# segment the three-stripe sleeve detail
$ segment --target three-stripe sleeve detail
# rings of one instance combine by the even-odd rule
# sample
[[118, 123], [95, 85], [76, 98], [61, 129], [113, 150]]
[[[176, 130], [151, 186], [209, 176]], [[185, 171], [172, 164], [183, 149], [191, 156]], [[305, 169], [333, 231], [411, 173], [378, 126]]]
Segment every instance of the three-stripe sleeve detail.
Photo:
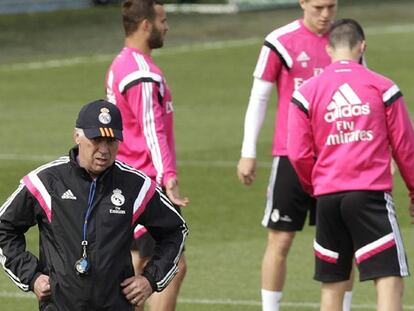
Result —
[[293, 65], [293, 60], [288, 51], [278, 38], [284, 35], [293, 32], [297, 30], [301, 27], [300, 22], [296, 20], [270, 33], [265, 39], [264, 45], [266, 46], [278, 55], [287, 70], [291, 69]]
[[35, 198], [38, 202], [40, 206], [43, 210], [50, 224], [52, 220], [52, 211], [51, 196], [43, 183], [39, 177], [38, 174], [45, 169], [55, 166], [61, 165], [69, 162], [69, 157], [63, 157], [58, 160], [46, 164], [31, 172], [23, 178], [23, 181], [29, 191]]
[[[137, 197], [135, 198], [133, 206], [133, 213], [131, 226], [136, 222], [139, 217], [144, 211], [149, 201], [152, 197], [155, 191], [156, 185], [150, 178], [134, 168], [119, 161], [115, 161], [116, 166], [123, 171], [126, 171], [135, 174], [139, 176], [143, 179], [143, 183]], [[135, 236], [137, 228], [136, 226], [134, 229], [134, 236]]]
[[[63, 164], [69, 161], [69, 157], [63, 157], [57, 160], [46, 164], [31, 172], [22, 179], [18, 187], [10, 197], [6, 201], [0, 208], [0, 217], [4, 214], [11, 205], [13, 201], [21, 191], [25, 188], [32, 194], [43, 210], [49, 222], [51, 222], [51, 197], [44, 185], [38, 176], [38, 173], [47, 168]], [[25, 284], [21, 281], [19, 277], [14, 274], [10, 269], [6, 268], [6, 264], [7, 258], [4, 253], [2, 248], [0, 248], [0, 263], [5, 271], [7, 276], [22, 290], [26, 292], [30, 290], [29, 284]]]
[[157, 282], [156, 283], [157, 287], [159, 291], [166, 287], [168, 284], [173, 278], [178, 271], [178, 263], [182, 252], [184, 248], [186, 238], [187, 238], [188, 233], [188, 229], [183, 218], [182, 217], [173, 206], [158, 186], [156, 190], [159, 194], [162, 202], [172, 211], [179, 217], [181, 218], [183, 222], [182, 235], [182, 239], [180, 244], [179, 251], [174, 259], [174, 264], [172, 267], [165, 276], [164, 278]]
[[383, 94], [382, 98], [385, 105], [388, 106], [392, 104], [394, 102], [399, 98], [402, 97], [402, 94], [400, 90], [397, 85], [393, 85], [393, 86], [383, 93]]
[[[178, 271], [178, 263], [183, 250], [186, 238], [188, 234], [188, 229], [183, 218], [174, 207], [159, 187], [148, 177], [141, 172], [135, 169], [130, 166], [118, 161], [115, 161], [115, 165], [122, 170], [131, 172], [138, 175], [144, 179], [144, 184], [134, 203], [133, 224], [145, 209], [146, 205], [156, 191], [160, 197], [161, 202], [181, 219], [183, 223], [182, 230], [182, 239], [179, 247], [179, 251], [173, 261], [173, 265], [163, 278], [157, 282], [156, 281], [157, 290], [160, 291], [166, 287]], [[145, 226], [137, 225], [134, 229], [134, 237], [136, 238], [146, 232]]]
[[147, 229], [143, 226], [139, 224], [135, 227], [134, 232], [134, 238], [137, 239], [147, 232]]
[[[18, 276], [15, 275], [10, 269], [6, 268], [5, 263], [6, 265], [7, 258], [4, 254], [2, 248], [0, 248], [0, 263], [5, 271], [7, 276], [11, 279], [14, 284], [24, 291], [29, 291], [29, 285], [23, 283]], [[10, 205], [11, 203], [20, 192], [24, 189], [25, 185], [22, 181], [18, 187], [2, 206], [0, 208], [0, 217], [4, 214]]]
[[309, 110], [310, 104], [300, 92], [296, 90], [293, 94], [292, 97], [292, 103], [294, 104], [307, 115], [309, 114]]
[[[280, 42], [276, 40], [276, 41], [272, 43], [268, 41], [265, 41], [263, 45], [267, 47], [275, 53], [276, 53], [287, 70], [289, 70], [292, 68], [293, 64], [292, 58], [290, 56], [287, 51]], [[274, 45], [276, 42], [276, 46]]]

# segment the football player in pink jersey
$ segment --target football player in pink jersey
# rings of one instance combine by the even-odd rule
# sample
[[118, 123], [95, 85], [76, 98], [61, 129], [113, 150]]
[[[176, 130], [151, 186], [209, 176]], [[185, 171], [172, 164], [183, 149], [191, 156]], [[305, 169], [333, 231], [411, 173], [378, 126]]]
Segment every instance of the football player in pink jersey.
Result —
[[[303, 17], [273, 31], [266, 38], [260, 53], [254, 73], [254, 79], [249, 102], [245, 118], [244, 133], [241, 155], [236, 172], [241, 182], [246, 185], [252, 184], [256, 177], [256, 148], [259, 132], [262, 126], [273, 85], [277, 86], [278, 98], [272, 152], [274, 158], [269, 183], [266, 206], [262, 225], [268, 229], [267, 245], [262, 262], [262, 303], [263, 311], [278, 311], [287, 272], [287, 257], [296, 233], [302, 230], [308, 213], [310, 217], [309, 223], [314, 225], [315, 209], [315, 200], [304, 192], [289, 160], [286, 146], [287, 142], [287, 121], [289, 105], [292, 94], [303, 82], [323, 71], [324, 67], [330, 64], [330, 59], [325, 48], [328, 41], [328, 32], [337, 11], [337, 0], [298, 0], [303, 11]], [[352, 281], [344, 300], [344, 310], [349, 311], [352, 295]]]
[[402, 311], [402, 299], [404, 287], [403, 278], [409, 275], [408, 266], [396, 215], [392, 194], [393, 183], [390, 165], [393, 157], [410, 192], [410, 215], [414, 218], [414, 130], [400, 90], [394, 82], [383, 76], [369, 70], [358, 62], [366, 47], [363, 29], [354, 19], [343, 19], [334, 23], [330, 32], [328, 50], [333, 62], [320, 75], [309, 80], [294, 92], [288, 120], [288, 149], [289, 157], [305, 190], [317, 198], [317, 226], [314, 244], [315, 260], [315, 279], [321, 282], [321, 311], [339, 311], [354, 258], [357, 264], [361, 281], [373, 280], [377, 291], [377, 311]]
[[[122, 14], [125, 33], [125, 46], [111, 64], [106, 77], [106, 91], [108, 100], [119, 107], [124, 121], [124, 139], [119, 148], [118, 159], [144, 172], [164, 188], [167, 195], [177, 208], [186, 206], [189, 200], [180, 196], [178, 185], [173, 125], [173, 107], [171, 93], [161, 69], [154, 62], [151, 56], [152, 50], [162, 47], [168, 28], [166, 13], [161, 1], [157, 0], [125, 0], [122, 6]], [[186, 271], [185, 259], [182, 254], [179, 264], [179, 272], [163, 292], [153, 294], [150, 299], [150, 309], [158, 311], [175, 311], [177, 296]], [[144, 266], [152, 257], [154, 246], [154, 241], [144, 227], [138, 226], [135, 231], [136, 241], [132, 248], [133, 260], [137, 275], [141, 273]]]

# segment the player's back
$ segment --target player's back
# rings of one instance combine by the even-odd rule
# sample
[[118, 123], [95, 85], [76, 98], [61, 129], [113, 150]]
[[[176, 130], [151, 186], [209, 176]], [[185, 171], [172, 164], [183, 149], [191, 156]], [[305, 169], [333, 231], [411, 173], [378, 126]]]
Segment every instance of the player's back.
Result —
[[348, 61], [341, 61], [328, 66], [323, 74], [304, 84], [294, 95], [294, 99], [304, 105], [310, 118], [312, 133], [315, 144], [314, 149], [317, 160], [312, 175], [315, 195], [351, 190], [391, 190], [392, 184], [390, 169], [391, 156], [390, 145], [387, 128], [386, 106], [401, 94], [393, 82], [369, 70], [356, 62]]

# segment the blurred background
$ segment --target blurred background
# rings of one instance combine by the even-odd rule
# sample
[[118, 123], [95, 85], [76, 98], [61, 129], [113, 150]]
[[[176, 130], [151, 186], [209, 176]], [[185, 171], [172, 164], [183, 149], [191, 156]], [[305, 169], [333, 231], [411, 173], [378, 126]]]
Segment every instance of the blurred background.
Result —
[[[153, 59], [163, 70], [173, 94], [175, 114], [175, 129], [181, 193], [190, 198], [191, 203], [183, 212], [191, 230], [186, 249], [189, 269], [179, 298], [178, 311], [229, 310], [247, 311], [260, 310], [260, 267], [267, 232], [261, 225], [271, 160], [271, 147], [276, 95], [272, 96], [258, 145], [258, 177], [252, 187], [241, 186], [236, 177], [236, 167], [240, 154], [244, 118], [252, 81], [252, 74], [264, 37], [272, 30], [300, 17], [302, 13], [297, 0], [268, 0], [166, 1], [170, 29], [163, 48], [153, 52]], [[0, 0], [0, 205], [16, 189], [20, 178], [38, 166], [66, 153], [72, 145], [71, 137], [76, 115], [81, 105], [104, 96], [104, 77], [112, 59], [124, 45], [119, 0]], [[367, 60], [370, 68], [393, 79], [403, 92], [410, 112], [414, 117], [413, 69], [414, 65], [414, 0], [339, 0], [338, 17], [356, 18], [365, 28], [368, 43]], [[313, 280], [313, 228], [308, 227], [298, 235], [289, 256], [288, 277], [281, 310], [318, 310], [319, 284]], [[34, 295], [22, 293], [4, 274], [0, 271], [0, 311], [38, 310]], [[397, 172], [394, 193], [398, 215], [412, 272], [414, 268], [414, 228], [409, 224], [407, 191]], [[372, 283], [356, 284], [352, 310], [375, 310], [375, 294]], [[414, 310], [414, 280], [407, 278], [403, 310]], [[27, 237], [28, 248], [35, 254], [38, 250], [37, 229], [31, 229]]]

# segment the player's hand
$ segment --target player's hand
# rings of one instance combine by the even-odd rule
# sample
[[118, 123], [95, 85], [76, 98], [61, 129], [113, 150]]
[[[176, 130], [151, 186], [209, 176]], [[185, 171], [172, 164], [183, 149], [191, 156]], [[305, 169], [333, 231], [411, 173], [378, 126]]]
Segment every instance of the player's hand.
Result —
[[410, 215], [411, 219], [411, 224], [414, 224], [414, 203], [410, 203], [409, 210]]
[[50, 284], [49, 280], [49, 276], [42, 274], [37, 277], [37, 278], [34, 283], [33, 290], [36, 296], [39, 301], [45, 300], [49, 298], [51, 294]]
[[179, 192], [178, 182], [174, 179], [172, 178], [167, 181], [167, 182], [165, 186], [166, 193], [171, 202], [176, 205], [181, 207], [185, 207], [190, 202], [188, 198], [187, 197], [181, 198]]
[[151, 285], [147, 279], [143, 275], [134, 276], [126, 279], [120, 284], [122, 288], [123, 287], [122, 291], [128, 301], [133, 305], [139, 307], [143, 306], [145, 302], [152, 293], [153, 291]]
[[254, 158], [248, 158], [242, 157], [242, 159], [241, 157], [237, 166], [237, 174], [240, 181], [245, 185], [250, 185], [255, 181], [256, 177], [256, 159]]

